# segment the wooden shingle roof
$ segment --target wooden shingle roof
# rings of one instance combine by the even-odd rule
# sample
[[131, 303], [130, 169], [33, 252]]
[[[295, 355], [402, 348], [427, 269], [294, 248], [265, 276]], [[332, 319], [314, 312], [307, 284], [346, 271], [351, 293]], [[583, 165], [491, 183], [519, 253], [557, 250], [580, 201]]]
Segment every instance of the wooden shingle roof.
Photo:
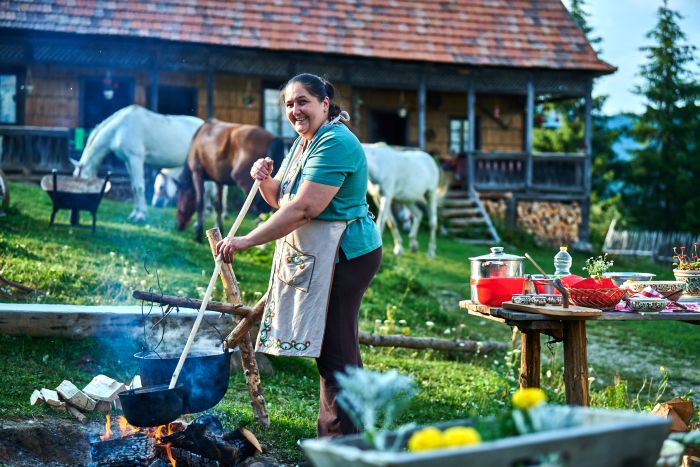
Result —
[[0, 0], [0, 27], [24, 30], [150, 38], [183, 42], [285, 51], [338, 54], [347, 56], [464, 65], [583, 70], [599, 73], [610, 73], [616, 68], [600, 60], [560, 0], [312, 0], [158, 0], [146, 1], [108, 0]]

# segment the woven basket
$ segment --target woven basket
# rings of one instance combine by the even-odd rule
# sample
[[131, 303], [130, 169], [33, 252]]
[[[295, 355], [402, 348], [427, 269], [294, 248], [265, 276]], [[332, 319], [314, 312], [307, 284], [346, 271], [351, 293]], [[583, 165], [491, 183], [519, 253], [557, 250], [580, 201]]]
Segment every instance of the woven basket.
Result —
[[574, 305], [579, 306], [607, 310], [614, 308], [617, 303], [624, 297], [626, 291], [622, 289], [616, 288], [588, 289], [566, 288], [570, 300]]

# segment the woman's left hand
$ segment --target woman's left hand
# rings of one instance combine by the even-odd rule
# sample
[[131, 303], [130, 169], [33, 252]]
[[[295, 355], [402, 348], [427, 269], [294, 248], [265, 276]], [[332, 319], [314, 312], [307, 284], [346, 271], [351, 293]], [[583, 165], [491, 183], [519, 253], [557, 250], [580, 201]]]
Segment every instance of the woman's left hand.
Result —
[[225, 263], [231, 263], [235, 252], [246, 249], [251, 246], [245, 239], [245, 237], [228, 237], [228, 236], [218, 242], [216, 246], [216, 255], [221, 255], [222, 259]]

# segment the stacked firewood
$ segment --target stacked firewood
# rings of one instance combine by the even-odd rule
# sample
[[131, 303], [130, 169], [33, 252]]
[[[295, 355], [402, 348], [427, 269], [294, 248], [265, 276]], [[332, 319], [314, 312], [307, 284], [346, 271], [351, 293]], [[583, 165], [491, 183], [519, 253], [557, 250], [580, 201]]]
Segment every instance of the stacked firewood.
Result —
[[505, 219], [507, 207], [505, 199], [480, 199], [483, 205], [490, 218], [494, 220], [502, 221]]
[[125, 385], [105, 375], [98, 375], [87, 385], [81, 390], [68, 380], [64, 380], [54, 390], [45, 388], [34, 390], [30, 397], [30, 405], [45, 404], [53, 409], [67, 411], [83, 424], [88, 420], [84, 412], [101, 411], [110, 411], [113, 403], [117, 403], [118, 394], [126, 389]]
[[578, 203], [550, 202], [536, 201], [519, 201], [516, 209], [518, 226], [530, 233], [539, 241], [548, 245], [570, 244], [578, 240], [578, 227], [582, 220], [581, 211]]

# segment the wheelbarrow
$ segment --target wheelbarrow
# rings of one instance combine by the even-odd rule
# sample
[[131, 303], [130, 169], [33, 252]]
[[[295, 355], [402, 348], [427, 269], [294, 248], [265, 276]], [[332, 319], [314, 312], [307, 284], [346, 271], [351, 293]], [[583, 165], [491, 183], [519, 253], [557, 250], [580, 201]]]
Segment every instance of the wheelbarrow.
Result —
[[92, 231], [95, 232], [96, 226], [96, 213], [103, 196], [111, 188], [110, 177], [112, 172], [108, 172], [104, 179], [98, 178], [83, 179], [58, 174], [54, 168], [51, 174], [43, 177], [41, 181], [41, 188], [47, 192], [53, 204], [49, 227], [53, 226], [56, 214], [60, 209], [71, 209], [70, 223], [74, 226], [79, 226], [79, 211], [84, 210], [89, 212], [92, 216]]

